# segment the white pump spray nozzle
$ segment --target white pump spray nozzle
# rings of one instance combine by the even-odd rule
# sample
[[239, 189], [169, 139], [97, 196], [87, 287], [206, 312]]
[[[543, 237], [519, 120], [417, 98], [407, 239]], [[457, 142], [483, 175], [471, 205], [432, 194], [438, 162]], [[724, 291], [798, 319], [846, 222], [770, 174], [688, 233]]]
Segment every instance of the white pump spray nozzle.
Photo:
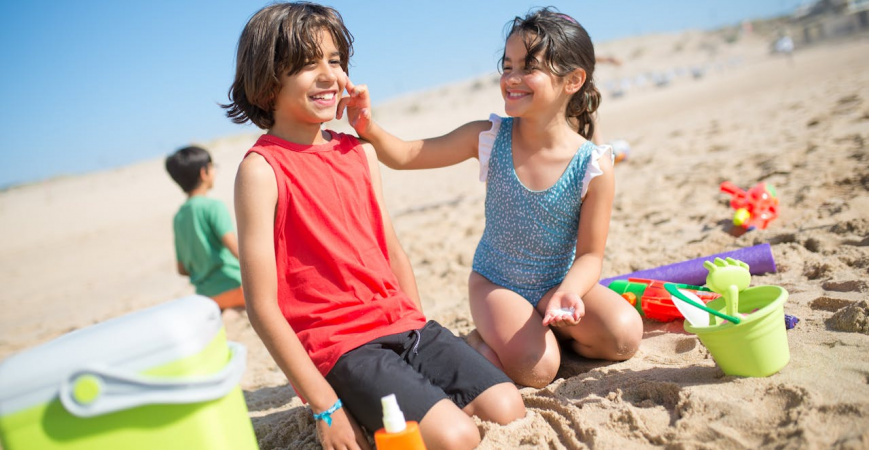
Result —
[[382, 397], [381, 401], [383, 413], [383, 422], [385, 431], [389, 433], [395, 433], [403, 431], [406, 427], [405, 418], [397, 402], [395, 394], [391, 394], [386, 396]]

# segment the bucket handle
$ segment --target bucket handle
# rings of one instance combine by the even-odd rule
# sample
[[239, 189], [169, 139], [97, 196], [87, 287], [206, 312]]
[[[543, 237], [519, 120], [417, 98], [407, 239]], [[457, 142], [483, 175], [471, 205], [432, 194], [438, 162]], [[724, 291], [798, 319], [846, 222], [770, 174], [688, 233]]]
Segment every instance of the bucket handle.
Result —
[[245, 368], [247, 351], [243, 345], [235, 342], [226, 342], [232, 357], [222, 370], [213, 374], [178, 378], [155, 377], [121, 371], [98, 366], [85, 367], [69, 374], [61, 383], [59, 393], [61, 403], [72, 414], [79, 417], [91, 417], [151, 404], [183, 404], [203, 402], [217, 399], [226, 395], [240, 382]]
[[739, 325], [741, 321], [740, 318], [723, 313], [720, 312], [700, 303], [694, 301], [684, 295], [679, 291], [677, 286], [672, 283], [665, 283], [664, 286], [667, 291], [672, 295], [685, 302], [695, 307], [705, 311], [711, 314]]

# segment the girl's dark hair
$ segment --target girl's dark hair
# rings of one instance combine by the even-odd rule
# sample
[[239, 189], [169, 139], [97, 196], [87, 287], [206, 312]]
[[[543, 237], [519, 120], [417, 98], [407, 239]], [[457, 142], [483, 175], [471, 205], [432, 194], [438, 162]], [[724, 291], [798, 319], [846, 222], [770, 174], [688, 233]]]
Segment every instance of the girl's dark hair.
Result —
[[236, 74], [228, 94], [230, 103], [220, 106], [226, 109], [227, 116], [234, 122], [240, 124], [250, 121], [264, 130], [274, 126], [274, 102], [281, 86], [280, 76], [286, 72], [290, 75], [297, 73], [309, 62], [323, 57], [318, 40], [319, 33], [324, 30], [330, 34], [339, 52], [342, 69], [347, 73], [349, 60], [353, 52], [352, 46], [353, 38], [339, 13], [334, 8], [306, 2], [272, 4], [255, 13], [248, 22], [239, 38], [236, 61]]
[[[541, 63], [555, 76], [562, 77], [579, 68], [584, 69], [586, 73], [586, 82], [571, 98], [566, 109], [566, 117], [577, 126], [578, 133], [587, 139], [591, 139], [594, 133], [593, 115], [600, 105], [601, 95], [594, 83], [593, 78], [595, 63], [595, 56], [593, 44], [586, 30], [570, 16], [560, 13], [553, 6], [530, 11], [524, 18], [516, 17], [508, 26], [505, 40], [517, 33], [524, 37], [527, 53], [525, 66]], [[502, 67], [504, 56], [498, 64]], [[543, 61], [538, 61], [537, 57], [542, 57]]]
[[181, 187], [184, 192], [188, 193], [200, 186], [202, 180], [200, 174], [202, 168], [208, 167], [212, 162], [211, 156], [205, 149], [195, 146], [190, 146], [179, 149], [167, 157], [165, 163], [166, 170], [174, 181]]

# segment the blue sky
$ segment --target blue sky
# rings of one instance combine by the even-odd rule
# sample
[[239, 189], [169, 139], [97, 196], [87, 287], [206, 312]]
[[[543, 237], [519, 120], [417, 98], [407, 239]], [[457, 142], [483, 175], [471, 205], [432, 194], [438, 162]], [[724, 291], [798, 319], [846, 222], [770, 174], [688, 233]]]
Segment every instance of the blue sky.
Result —
[[[233, 76], [236, 41], [249, 16], [270, 2], [246, 0], [154, 0], [147, 2], [95, 0], [59, 1], [11, 0], [0, 3], [0, 99], [0, 187], [114, 167], [166, 155], [179, 146], [257, 129], [231, 123], [216, 104], [227, 101], [226, 93]], [[356, 41], [350, 72], [352, 81], [370, 86], [375, 104], [395, 96], [494, 72], [503, 44], [503, 25], [534, 6], [553, 5], [581, 22], [596, 42], [655, 32], [678, 31], [691, 28], [706, 29], [735, 24], [746, 18], [766, 18], [791, 12], [802, 0], [618, 0], [578, 1], [492, 0], [386, 1], [337, 0], [321, 2], [339, 9]]]

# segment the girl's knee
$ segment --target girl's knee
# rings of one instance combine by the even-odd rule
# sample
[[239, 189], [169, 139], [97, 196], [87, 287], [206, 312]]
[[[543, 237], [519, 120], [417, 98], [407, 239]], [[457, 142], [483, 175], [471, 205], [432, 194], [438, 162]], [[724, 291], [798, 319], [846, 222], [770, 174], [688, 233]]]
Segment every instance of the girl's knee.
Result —
[[574, 337], [572, 348], [579, 354], [587, 358], [600, 359], [612, 361], [623, 361], [631, 358], [638, 351], [643, 335], [643, 325], [642, 318], [633, 309], [629, 309], [624, 312], [611, 315], [602, 323], [602, 327], [596, 330], [593, 336], [582, 339]]
[[643, 335], [643, 322], [639, 315], [632, 312], [629, 314], [623, 314], [615, 321], [613, 329], [611, 331], [611, 337], [609, 347], [607, 351], [609, 355], [608, 359], [616, 361], [623, 361], [629, 359], [638, 351]]
[[507, 359], [511, 363], [507, 363], [504, 358], [501, 358], [504, 368], [506, 374], [517, 383], [521, 385], [538, 388], [544, 387], [552, 382], [555, 378], [559, 368], [561, 360], [560, 351], [557, 343], [553, 336], [551, 345], [547, 345], [542, 352], [536, 351], [528, 351], [513, 355]]

